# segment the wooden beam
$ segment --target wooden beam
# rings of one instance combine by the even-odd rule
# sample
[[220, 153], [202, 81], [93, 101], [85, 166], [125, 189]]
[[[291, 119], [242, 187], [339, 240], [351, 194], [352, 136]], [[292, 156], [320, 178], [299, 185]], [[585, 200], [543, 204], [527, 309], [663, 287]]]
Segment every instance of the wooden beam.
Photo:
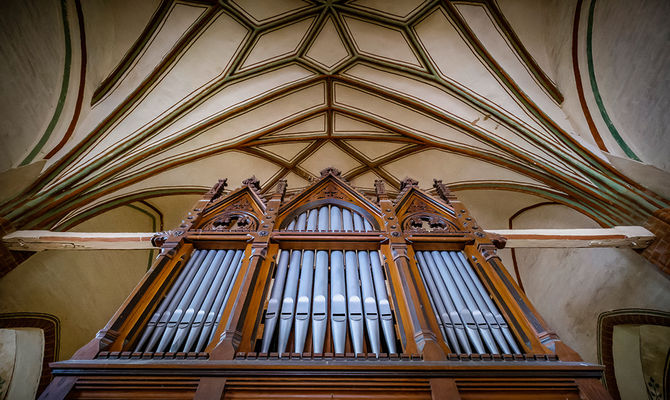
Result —
[[[617, 226], [612, 228], [582, 229], [528, 229], [486, 230], [487, 233], [499, 235], [506, 239], [506, 248], [575, 248], [598, 247], [625, 247], [638, 249], [647, 247], [655, 237], [651, 232], [641, 226]], [[100, 232], [56, 232], [41, 230], [26, 230], [14, 232], [3, 237], [2, 241], [9, 250], [30, 251], [55, 250], [61, 249], [68, 250], [114, 249], [132, 250], [153, 249], [151, 238], [156, 234], [151, 232], [132, 233]]]
[[641, 226], [616, 226], [612, 228], [578, 229], [518, 229], [496, 230], [486, 230], [487, 233], [500, 235], [506, 239], [506, 248], [578, 248], [601, 247], [625, 247], [639, 249], [647, 247], [655, 238], [653, 233]]
[[55, 250], [87, 250], [96, 249], [131, 250], [154, 249], [150, 239], [156, 234], [152, 232], [132, 233], [102, 232], [54, 232], [46, 230], [21, 230], [8, 234], [1, 239], [9, 250], [30, 251]]

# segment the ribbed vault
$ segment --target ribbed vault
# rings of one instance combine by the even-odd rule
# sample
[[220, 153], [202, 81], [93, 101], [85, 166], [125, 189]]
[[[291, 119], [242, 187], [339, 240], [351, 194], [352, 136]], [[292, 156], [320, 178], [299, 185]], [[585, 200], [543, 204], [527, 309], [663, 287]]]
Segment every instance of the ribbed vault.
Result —
[[527, 52], [493, 1], [424, 1], [380, 2], [372, 0], [311, 2], [298, 0], [209, 2], [205, 1], [163, 0], [137, 39], [112, 71], [84, 96], [69, 130], [51, 136], [38, 153], [48, 159], [46, 169], [26, 191], [3, 204], [0, 213], [17, 227], [28, 229], [66, 229], [114, 207], [154, 197], [202, 192], [221, 176], [234, 183], [255, 173], [266, 191], [281, 179], [287, 179], [291, 188], [305, 187], [325, 166], [336, 166], [354, 186], [371, 189], [375, 179], [383, 179], [389, 188], [398, 189], [400, 180], [409, 175], [419, 179], [423, 187], [430, 187], [432, 177], [440, 177], [454, 190], [474, 189], [524, 192], [572, 207], [605, 226], [642, 223], [656, 209], [669, 206], [667, 202], [613, 169], [601, 151], [577, 132], [561, 108], [562, 94], [554, 83]]

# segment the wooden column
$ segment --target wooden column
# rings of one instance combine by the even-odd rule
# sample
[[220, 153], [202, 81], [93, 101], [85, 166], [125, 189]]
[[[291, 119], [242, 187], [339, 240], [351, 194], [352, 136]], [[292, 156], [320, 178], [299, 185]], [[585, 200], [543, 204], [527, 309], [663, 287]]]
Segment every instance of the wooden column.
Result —
[[[286, 181], [282, 179], [277, 186], [277, 189], [268, 202], [261, 228], [254, 236], [249, 261], [244, 263], [241, 268], [243, 273], [240, 286], [234, 301], [229, 301], [228, 305], [224, 311], [221, 322], [215, 336], [220, 338], [217, 344], [211, 343], [205, 351], [210, 352], [210, 360], [233, 359], [240, 346], [245, 326], [253, 315], [253, 311], [258, 312], [262, 304], [262, 295], [258, 289], [259, 285], [263, 279], [267, 285], [267, 273], [266, 260], [269, 245], [270, 233], [275, 223], [286, 189]], [[257, 322], [258, 318], [253, 318], [253, 323]], [[239, 288], [233, 287], [233, 293]]]
[[427, 315], [419, 294], [419, 288], [423, 286], [415, 271], [412, 271], [412, 264], [408, 256], [408, 247], [402, 232], [392, 203], [386, 194], [382, 181], [377, 180], [375, 184], [378, 200], [390, 239], [390, 254], [398, 276], [396, 292], [402, 299], [400, 307], [404, 308], [403, 317], [403, 326], [409, 328], [412, 336], [412, 341], [408, 341], [406, 352], [411, 352], [415, 346], [418, 352], [422, 354], [424, 359], [432, 361], [445, 360], [446, 356], [435, 333], [431, 328]]

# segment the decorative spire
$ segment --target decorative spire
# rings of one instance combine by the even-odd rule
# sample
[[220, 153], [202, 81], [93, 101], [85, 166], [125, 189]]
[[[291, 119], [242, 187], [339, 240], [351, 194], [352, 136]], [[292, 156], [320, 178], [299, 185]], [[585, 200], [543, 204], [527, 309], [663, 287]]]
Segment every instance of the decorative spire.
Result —
[[211, 196], [210, 202], [211, 201], [213, 201], [220, 197], [225, 189], [227, 185], [227, 178], [225, 179], [219, 179], [217, 183], [210, 189], [209, 193], [207, 194]]
[[414, 187], [418, 188], [418, 186], [419, 182], [409, 177], [406, 177], [405, 179], [401, 181], [400, 186], [401, 191], [405, 190], [406, 188], [408, 189], [412, 187]]
[[341, 173], [341, 171], [333, 167], [328, 167], [320, 171], [321, 178], [323, 178], [329, 175], [336, 176], [334, 177], [342, 178]]
[[242, 184], [245, 186], [249, 186], [250, 188], [260, 192], [260, 188], [261, 190], [260, 181], [254, 176], [251, 177], [244, 180], [243, 180]]
[[400, 183], [400, 191], [397, 196], [394, 202], [395, 203], [397, 204], [411, 188], [419, 188], [418, 186], [419, 182], [409, 177], [404, 178]]
[[283, 202], [286, 193], [287, 187], [287, 180], [284, 179], [280, 179], [277, 184], [275, 188], [275, 194], [281, 195], [280, 196], [280, 202]]
[[378, 202], [382, 199], [388, 199], [383, 180], [375, 180], [374, 187], [375, 185], [375, 190], [377, 198], [377, 202]]
[[452, 194], [446, 185], [442, 183], [442, 180], [433, 179], [434, 182], [433, 187], [435, 188], [437, 193], [440, 198], [448, 204], [450, 204], [449, 196]]

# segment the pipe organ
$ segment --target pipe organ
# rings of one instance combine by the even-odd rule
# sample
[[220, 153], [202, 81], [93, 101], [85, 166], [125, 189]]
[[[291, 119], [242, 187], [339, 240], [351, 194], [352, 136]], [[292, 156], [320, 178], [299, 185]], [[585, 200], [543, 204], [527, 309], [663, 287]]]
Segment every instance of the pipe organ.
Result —
[[151, 398], [250, 399], [300, 397], [316, 398], [455, 399], [493, 398], [498, 399], [572, 399], [609, 398], [599, 382], [603, 368], [585, 363], [551, 331], [501, 264], [495, 249], [504, 246], [504, 239], [487, 235], [460, 201], [439, 181], [434, 182], [433, 195], [420, 189], [417, 182], [406, 178], [399, 192], [391, 195], [378, 180], [374, 192], [353, 189], [333, 167], [322, 171], [322, 177], [307, 188], [286, 195], [286, 182], [280, 181], [276, 188], [262, 188], [254, 177], [244, 181], [242, 187], [225, 194], [226, 180], [220, 181], [186, 215], [179, 228], [155, 235], [154, 244], [162, 249], [150, 270], [100, 333], [69, 360], [52, 364], [54, 379], [41, 398]]

